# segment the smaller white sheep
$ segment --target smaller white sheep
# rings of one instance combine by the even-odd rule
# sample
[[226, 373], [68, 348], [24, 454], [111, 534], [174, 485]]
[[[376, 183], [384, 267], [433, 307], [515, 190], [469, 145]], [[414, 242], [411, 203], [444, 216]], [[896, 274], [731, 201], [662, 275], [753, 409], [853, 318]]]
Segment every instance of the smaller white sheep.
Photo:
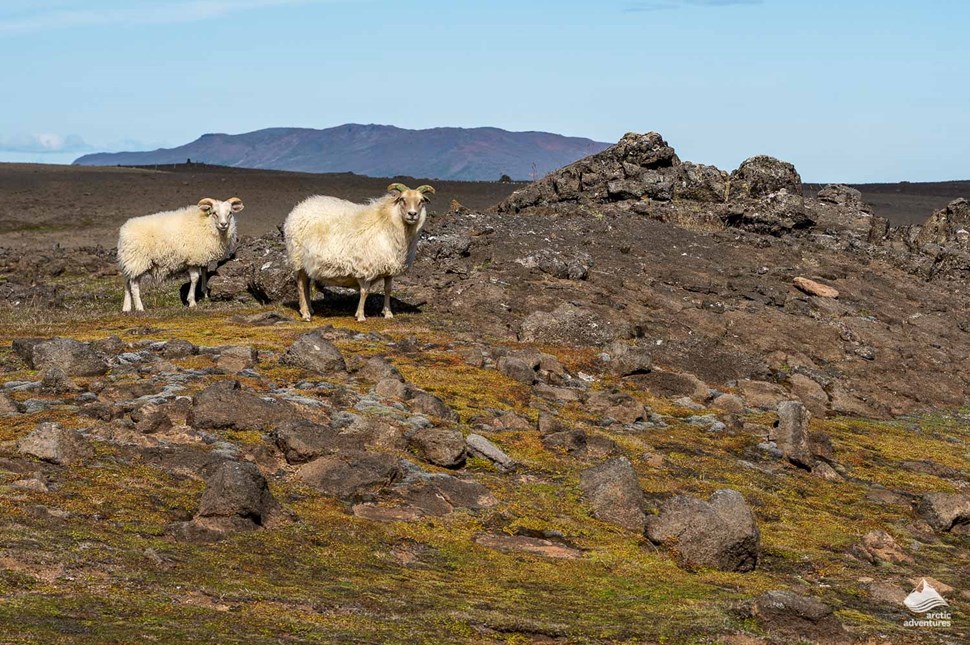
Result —
[[237, 196], [224, 202], [205, 197], [196, 205], [129, 219], [120, 229], [117, 251], [119, 266], [125, 280], [125, 294], [122, 312], [131, 312], [133, 303], [136, 311], [144, 311], [140, 295], [141, 280], [148, 274], [160, 279], [188, 272], [190, 279], [188, 301], [190, 308], [195, 306], [196, 286], [201, 277], [203, 293], [207, 293], [206, 274], [208, 263], [223, 259], [232, 253], [237, 242], [237, 231], [234, 215], [244, 209], [243, 203]]
[[393, 317], [390, 305], [392, 279], [406, 271], [413, 262], [420, 233], [426, 219], [425, 205], [435, 190], [427, 184], [411, 190], [399, 182], [388, 186], [389, 195], [371, 200], [368, 204], [357, 204], [329, 196], [313, 196], [297, 205], [284, 221], [284, 233], [289, 263], [296, 273], [300, 312], [303, 320], [311, 321], [311, 286], [313, 282], [346, 287], [359, 287], [360, 295], [356, 316], [357, 321], [365, 321], [364, 306], [369, 292], [382, 280], [384, 289], [383, 317]]

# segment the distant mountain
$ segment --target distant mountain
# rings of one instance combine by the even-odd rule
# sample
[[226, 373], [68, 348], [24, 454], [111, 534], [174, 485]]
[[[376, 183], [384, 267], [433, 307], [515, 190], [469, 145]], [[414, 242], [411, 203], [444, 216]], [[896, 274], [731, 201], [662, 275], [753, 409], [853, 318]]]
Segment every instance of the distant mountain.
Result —
[[607, 143], [543, 132], [511, 132], [497, 128], [439, 128], [412, 130], [382, 125], [347, 124], [322, 130], [301, 128], [271, 128], [238, 135], [207, 134], [188, 144], [175, 148], [141, 152], [100, 153], [84, 155], [75, 161], [75, 165], [126, 166], [183, 163], [188, 160], [226, 166], [322, 173], [349, 172], [376, 177], [406, 176], [463, 180], [497, 180], [504, 174], [518, 180], [534, 179], [608, 147]]

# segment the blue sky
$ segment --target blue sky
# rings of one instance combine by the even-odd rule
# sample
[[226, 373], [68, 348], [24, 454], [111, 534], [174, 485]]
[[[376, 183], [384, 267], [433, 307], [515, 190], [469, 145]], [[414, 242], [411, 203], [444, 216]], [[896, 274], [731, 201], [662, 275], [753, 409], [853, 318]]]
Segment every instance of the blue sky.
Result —
[[0, 160], [65, 163], [88, 151], [156, 148], [183, 144], [207, 132], [239, 133], [272, 126], [328, 127], [348, 122], [390, 124], [411, 128], [491, 125], [513, 130], [543, 130], [613, 142], [628, 131], [658, 130], [686, 159], [732, 169], [747, 156], [766, 153], [794, 162], [806, 181], [872, 181], [970, 179], [970, 4], [962, 0], [620, 0], [580, 1], [366, 0], [2, 0], [0, 18]]

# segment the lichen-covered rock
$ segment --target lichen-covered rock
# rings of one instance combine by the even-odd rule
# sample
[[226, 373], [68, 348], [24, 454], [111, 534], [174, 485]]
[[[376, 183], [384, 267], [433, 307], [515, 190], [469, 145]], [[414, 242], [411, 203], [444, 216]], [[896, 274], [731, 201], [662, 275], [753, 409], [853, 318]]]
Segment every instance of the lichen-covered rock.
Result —
[[767, 591], [752, 602], [749, 610], [752, 617], [756, 619], [769, 634], [797, 640], [807, 640], [812, 642], [834, 644], [848, 643], [852, 640], [830, 607], [813, 598], [796, 594], [785, 590]]
[[680, 561], [689, 567], [712, 567], [728, 571], [747, 572], [755, 569], [760, 555], [760, 532], [750, 507], [739, 492], [728, 489], [722, 489], [715, 492], [707, 502], [693, 497], [681, 495], [670, 498], [662, 504], [658, 514], [647, 519], [646, 533], [648, 538], [655, 543], [665, 545], [672, 549]]
[[108, 371], [108, 363], [100, 353], [89, 343], [82, 342], [69, 338], [54, 338], [49, 340], [34, 342], [14, 342], [14, 349], [29, 365], [32, 369], [43, 370], [50, 368], [60, 368], [67, 376], [96, 376], [104, 374]]
[[464, 465], [467, 455], [465, 440], [460, 431], [450, 428], [429, 427], [416, 430], [408, 439], [410, 444], [421, 457], [432, 464], [447, 468], [457, 468]]
[[318, 329], [301, 335], [287, 350], [281, 360], [284, 364], [302, 368], [319, 374], [326, 375], [346, 371], [346, 362], [340, 351], [334, 346], [332, 342], [325, 338]]
[[791, 195], [801, 196], [802, 192], [801, 178], [793, 165], [764, 154], [746, 159], [730, 176], [730, 198], [744, 197], [759, 198], [784, 190]]
[[17, 450], [22, 454], [27, 454], [58, 465], [71, 465], [81, 462], [94, 456], [94, 450], [90, 443], [76, 430], [65, 428], [56, 423], [50, 422], [40, 422], [37, 428], [17, 442]]
[[642, 534], [645, 523], [645, 515], [643, 511], [643, 493], [636, 474], [629, 460], [625, 457], [618, 457], [593, 468], [583, 471], [580, 476], [580, 488], [595, 517], [601, 520], [615, 524], [632, 531]]
[[970, 496], [959, 493], [931, 493], [923, 495], [918, 505], [917, 512], [936, 530], [942, 532], [949, 532], [962, 525], [970, 525]]

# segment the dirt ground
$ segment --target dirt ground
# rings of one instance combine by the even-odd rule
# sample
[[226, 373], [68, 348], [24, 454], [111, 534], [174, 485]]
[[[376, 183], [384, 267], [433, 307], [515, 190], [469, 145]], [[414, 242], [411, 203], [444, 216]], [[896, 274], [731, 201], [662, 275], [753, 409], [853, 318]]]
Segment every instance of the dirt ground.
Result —
[[[115, 246], [118, 228], [128, 218], [192, 204], [207, 195], [218, 199], [240, 196], [247, 207], [239, 219], [239, 235], [262, 235], [280, 227], [286, 215], [301, 199], [316, 194], [330, 194], [354, 201], [363, 201], [382, 194], [390, 180], [349, 174], [312, 174], [210, 167], [198, 165], [169, 167], [165, 170], [81, 167], [32, 164], [0, 164], [0, 247], [45, 248], [57, 244], [64, 246]], [[433, 210], [446, 213], [453, 198], [470, 209], [483, 209], [504, 199], [522, 183], [435, 181], [402, 177], [394, 179], [409, 185], [430, 183], [438, 190]]]
[[[360, 202], [381, 194], [389, 180], [348, 174], [313, 174], [182, 165], [159, 170], [127, 168], [105, 168], [31, 164], [0, 164], [0, 247], [46, 248], [56, 244], [67, 246], [115, 245], [118, 227], [129, 217], [185, 206], [207, 196], [223, 199], [239, 195], [247, 206], [239, 221], [240, 234], [258, 236], [275, 230], [295, 204], [311, 194], [329, 194]], [[876, 213], [896, 224], [921, 223], [930, 213], [958, 197], [970, 194], [970, 182], [906, 183], [857, 185]], [[431, 183], [438, 190], [432, 211], [446, 213], [453, 198], [472, 210], [481, 210], [500, 202], [523, 183], [438, 181], [397, 178], [407, 184]], [[805, 195], [814, 195], [822, 185], [805, 184]]]

